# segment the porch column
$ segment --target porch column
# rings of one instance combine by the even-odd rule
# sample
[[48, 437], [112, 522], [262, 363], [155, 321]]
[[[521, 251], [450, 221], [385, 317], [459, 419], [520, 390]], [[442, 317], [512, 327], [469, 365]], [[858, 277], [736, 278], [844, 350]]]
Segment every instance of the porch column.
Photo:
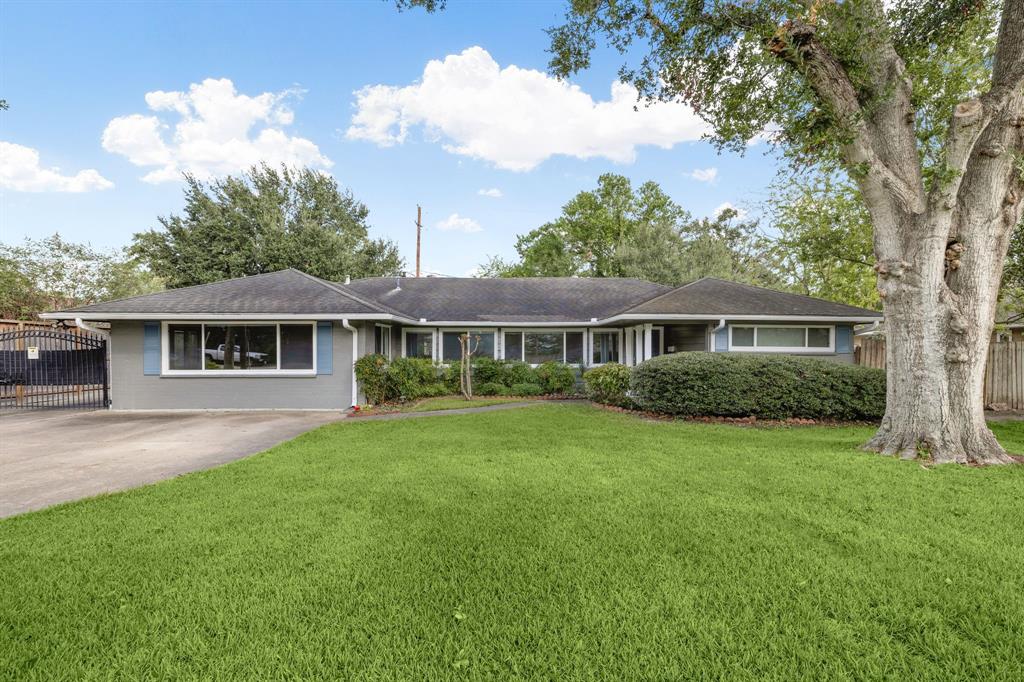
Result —
[[633, 352], [635, 331], [631, 326], [624, 329], [625, 343], [625, 363], [628, 367], [633, 365]]
[[644, 338], [643, 355], [642, 360], [648, 360], [653, 357], [652, 350], [652, 338], [653, 324], [645, 324], [643, 327]]

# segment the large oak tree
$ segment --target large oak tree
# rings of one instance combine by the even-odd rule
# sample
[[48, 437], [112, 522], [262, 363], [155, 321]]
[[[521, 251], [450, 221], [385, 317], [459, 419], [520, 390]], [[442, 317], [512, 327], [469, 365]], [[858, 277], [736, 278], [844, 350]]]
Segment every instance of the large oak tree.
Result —
[[1024, 204], [1024, 0], [902, 0], [885, 7], [881, 0], [753, 0], [735, 3], [710, 0], [573, 0], [564, 24], [552, 30], [552, 71], [564, 77], [586, 67], [600, 38], [627, 56], [621, 75], [649, 99], [684, 100], [712, 125], [717, 142], [736, 149], [764, 131], [797, 163], [833, 164], [845, 170], [856, 183], [872, 222], [877, 287], [886, 319], [889, 382], [886, 416], [868, 448], [908, 458], [928, 455], [936, 462], [1003, 463], [1012, 461], [985, 425], [982, 400], [984, 370], [1004, 259]]

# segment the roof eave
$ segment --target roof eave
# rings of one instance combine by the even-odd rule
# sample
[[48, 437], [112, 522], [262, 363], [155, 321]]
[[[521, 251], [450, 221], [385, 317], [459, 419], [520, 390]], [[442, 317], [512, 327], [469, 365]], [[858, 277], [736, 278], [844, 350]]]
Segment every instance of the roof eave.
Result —
[[94, 312], [57, 311], [39, 314], [40, 319], [55, 320], [77, 319], [98, 321], [115, 320], [278, 320], [387, 320], [405, 322], [411, 324], [418, 323], [413, 319], [387, 313], [214, 313], [195, 312], [179, 313], [140, 312]]

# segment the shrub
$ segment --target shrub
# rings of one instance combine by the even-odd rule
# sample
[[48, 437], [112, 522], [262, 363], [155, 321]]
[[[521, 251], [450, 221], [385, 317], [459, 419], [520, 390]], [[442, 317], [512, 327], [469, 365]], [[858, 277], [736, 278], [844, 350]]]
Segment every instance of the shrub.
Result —
[[500, 396], [509, 394], [509, 389], [502, 384], [495, 382], [485, 382], [474, 387], [474, 393], [483, 396]]
[[415, 396], [410, 396], [410, 398], [414, 397], [418, 399], [423, 398], [439, 397], [452, 394], [447, 385], [443, 383], [434, 383], [417, 387], [415, 390]]
[[410, 399], [418, 397], [421, 387], [438, 383], [438, 373], [431, 360], [423, 358], [399, 358], [393, 359], [386, 369], [390, 386], [390, 399]]
[[[480, 384], [491, 383], [504, 384], [503, 378], [504, 370], [502, 362], [488, 357], [474, 358], [472, 365], [473, 379], [474, 384]], [[457, 371], [458, 363], [453, 363]]]
[[632, 400], [626, 395], [630, 385], [630, 368], [618, 363], [610, 362], [586, 371], [583, 375], [587, 396], [596, 402], [623, 407], [632, 406]]
[[510, 394], [516, 396], [537, 396], [543, 394], [543, 390], [540, 385], [533, 383], [518, 383], [511, 386]]
[[732, 353], [702, 353], [694, 352], [660, 356], [634, 367], [631, 374], [630, 385], [633, 398], [641, 408], [661, 413], [684, 416], [753, 416], [766, 419], [801, 418], [850, 420], [877, 419], [884, 415], [886, 383], [885, 371], [819, 359], [777, 355]]
[[551, 361], [540, 364], [536, 369], [538, 383], [546, 394], [564, 395], [575, 391], [576, 375], [573, 366]]
[[354, 366], [356, 377], [367, 401], [372, 404], [379, 404], [391, 399], [392, 390], [390, 384], [387, 361], [383, 355], [377, 354], [370, 354], [357, 359]]
[[505, 361], [502, 365], [502, 377], [501, 382], [507, 386], [511, 387], [520, 384], [532, 384], [536, 385], [540, 383], [537, 374], [537, 370], [526, 363], [521, 361]]

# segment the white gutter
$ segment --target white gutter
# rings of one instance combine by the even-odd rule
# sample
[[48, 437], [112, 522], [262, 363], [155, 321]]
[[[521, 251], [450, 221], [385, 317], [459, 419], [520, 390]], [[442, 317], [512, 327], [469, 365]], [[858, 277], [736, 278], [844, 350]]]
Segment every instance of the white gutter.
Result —
[[358, 405], [358, 390], [355, 367], [355, 363], [357, 359], [358, 351], [358, 329], [350, 325], [348, 318], [342, 318], [341, 323], [342, 327], [350, 332], [352, 336], [352, 359], [351, 380], [352, 406]]
[[245, 313], [156, 313], [100, 312], [91, 313], [75, 312], [57, 312], [40, 313], [39, 318], [53, 320], [78, 319], [102, 321], [117, 320], [172, 320], [195, 321], [236, 320], [305, 321], [328, 320], [388, 320], [411, 324], [417, 324], [415, 319], [384, 313], [334, 314], [310, 313], [265, 313], [261, 314]]
[[711, 330], [711, 335], [715, 334], [725, 328], [726, 324], [726, 318], [722, 317], [719, 321], [718, 326]]

